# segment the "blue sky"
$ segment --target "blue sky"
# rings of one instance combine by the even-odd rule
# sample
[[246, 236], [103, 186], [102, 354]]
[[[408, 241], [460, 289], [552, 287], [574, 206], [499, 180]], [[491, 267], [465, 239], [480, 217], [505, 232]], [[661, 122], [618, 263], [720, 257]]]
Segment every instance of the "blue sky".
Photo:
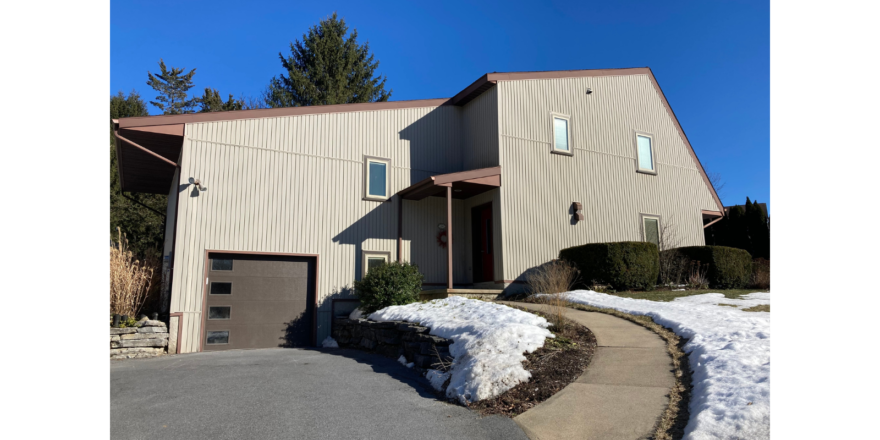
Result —
[[380, 64], [379, 72], [389, 78], [386, 87], [393, 89], [392, 100], [450, 97], [487, 72], [583, 69], [650, 66], [707, 172], [719, 172], [726, 184], [720, 195], [725, 205], [743, 204], [746, 197], [769, 204], [770, 50], [769, 1], [623, 1], [479, 2], [386, 2], [210, 1], [115, 1], [111, 3], [111, 92], [137, 90], [145, 100], [155, 99], [156, 93], [146, 85], [148, 71], [157, 71], [160, 57], [170, 66], [196, 68], [194, 92], [210, 86], [225, 94], [257, 96], [271, 77], [282, 73], [278, 52], [289, 54], [289, 43], [301, 38], [308, 27], [336, 11], [359, 33], [359, 41], [368, 41]]

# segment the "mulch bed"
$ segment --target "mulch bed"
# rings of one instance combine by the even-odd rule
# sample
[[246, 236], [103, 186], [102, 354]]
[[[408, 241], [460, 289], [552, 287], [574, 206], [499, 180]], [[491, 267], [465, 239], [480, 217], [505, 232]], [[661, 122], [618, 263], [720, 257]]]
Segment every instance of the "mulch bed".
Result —
[[470, 404], [469, 407], [483, 415], [501, 415], [513, 417], [522, 413], [546, 400], [580, 377], [589, 364], [596, 347], [596, 339], [592, 332], [585, 327], [568, 320], [568, 324], [564, 334], [557, 333], [554, 328], [549, 329], [556, 335], [556, 339], [547, 339], [545, 346], [527, 355], [523, 365], [532, 375], [529, 381], [518, 385], [499, 396]]

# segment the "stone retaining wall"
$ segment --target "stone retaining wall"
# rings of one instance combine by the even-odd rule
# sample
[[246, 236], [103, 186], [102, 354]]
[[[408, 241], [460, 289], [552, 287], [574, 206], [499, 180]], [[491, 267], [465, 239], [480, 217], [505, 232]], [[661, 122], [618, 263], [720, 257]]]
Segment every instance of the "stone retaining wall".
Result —
[[138, 322], [135, 327], [121, 328], [110, 328], [110, 359], [143, 358], [164, 354], [169, 336], [165, 322], [144, 319]]
[[379, 322], [362, 319], [352, 320], [345, 318], [336, 318], [334, 324], [332, 335], [340, 347], [355, 348], [374, 352], [397, 359], [402, 355], [417, 368], [424, 369], [443, 369], [441, 363], [449, 364], [452, 359], [449, 350], [452, 340], [428, 334], [431, 329], [413, 323], [401, 321]]

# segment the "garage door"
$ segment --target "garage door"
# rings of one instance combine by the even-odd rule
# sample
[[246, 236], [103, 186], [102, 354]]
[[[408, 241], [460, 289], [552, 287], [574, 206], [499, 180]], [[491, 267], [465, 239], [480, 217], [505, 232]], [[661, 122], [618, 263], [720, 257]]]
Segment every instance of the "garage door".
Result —
[[210, 253], [208, 260], [208, 271], [203, 340], [203, 351], [280, 347], [312, 346], [316, 264], [315, 257], [274, 256]]

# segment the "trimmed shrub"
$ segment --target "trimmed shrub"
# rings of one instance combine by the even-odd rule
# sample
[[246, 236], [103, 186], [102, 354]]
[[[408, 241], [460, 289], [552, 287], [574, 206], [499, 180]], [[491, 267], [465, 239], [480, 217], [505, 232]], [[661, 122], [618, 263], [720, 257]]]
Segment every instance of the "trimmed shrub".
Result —
[[750, 283], [752, 275], [752, 256], [745, 250], [722, 246], [694, 246], [678, 248], [678, 251], [693, 261], [697, 261], [704, 265], [708, 265], [708, 280], [711, 288], [730, 289], [744, 288]]
[[371, 268], [361, 281], [354, 281], [355, 294], [361, 302], [360, 309], [365, 313], [371, 313], [383, 308], [394, 305], [403, 305], [418, 302], [424, 276], [419, 272], [418, 267], [409, 263], [393, 262]]
[[753, 260], [753, 270], [751, 282], [751, 287], [761, 289], [770, 289], [770, 261], [763, 258], [757, 258]]
[[649, 289], [654, 287], [659, 275], [659, 253], [658, 248], [655, 244], [646, 242], [616, 242], [612, 243], [597, 243], [571, 247], [560, 251], [559, 258], [573, 263], [580, 271], [580, 281], [577, 287], [587, 287], [595, 283], [607, 284], [616, 290]]

